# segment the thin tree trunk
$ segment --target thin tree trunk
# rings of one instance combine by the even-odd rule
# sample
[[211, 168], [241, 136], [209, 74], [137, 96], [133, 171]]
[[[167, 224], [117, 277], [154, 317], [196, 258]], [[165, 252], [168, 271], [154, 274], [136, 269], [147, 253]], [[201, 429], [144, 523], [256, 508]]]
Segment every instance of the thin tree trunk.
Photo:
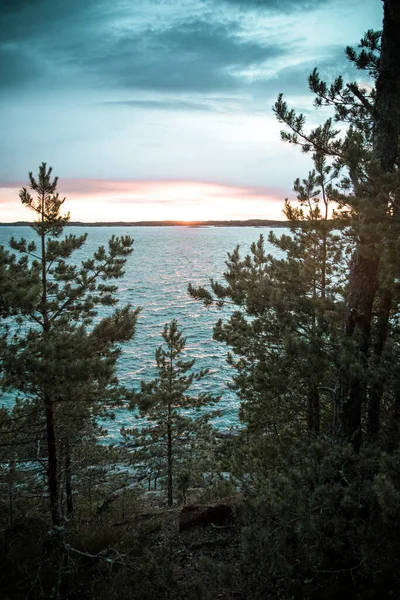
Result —
[[[169, 413], [167, 427], [167, 438], [168, 448], [167, 461], [168, 483], [168, 506], [173, 506], [173, 490], [172, 467], [172, 431], [170, 417]], [[168, 408], [170, 412], [170, 404]]]
[[394, 393], [394, 400], [393, 409], [389, 425], [388, 448], [389, 452], [393, 452], [395, 450], [399, 447], [400, 435], [400, 382], [396, 382]]
[[46, 395], [45, 400], [46, 426], [48, 457], [48, 467], [47, 471], [51, 516], [53, 525], [58, 526], [61, 524], [60, 506], [59, 497], [59, 487], [57, 467], [58, 467], [54, 417], [54, 408], [50, 396]]
[[66, 445], [65, 468], [65, 485], [67, 508], [67, 516], [68, 518], [72, 517], [73, 513], [73, 501], [72, 486], [71, 457], [71, 453], [69, 444], [67, 441]]
[[[54, 414], [54, 405], [52, 395], [48, 390], [44, 390], [44, 403], [46, 422], [46, 427], [48, 458], [47, 474], [51, 517], [54, 526], [59, 526], [61, 523], [60, 489], [58, 475], [58, 468], [57, 449]], [[47, 303], [47, 267], [46, 244], [45, 232], [42, 228], [40, 235], [41, 239], [42, 287], [42, 305], [41, 310], [43, 317], [43, 340], [45, 341], [50, 332], [50, 326]], [[41, 219], [42, 225], [45, 221], [45, 205], [46, 195], [44, 189], [41, 194]]]
[[[351, 359], [341, 366], [333, 397], [334, 412], [333, 441], [338, 444], [352, 443], [357, 450], [361, 442], [361, 411], [366, 393], [365, 385], [372, 316], [372, 308], [377, 288], [378, 280], [380, 246], [383, 237], [377, 231], [370, 233], [372, 222], [384, 218], [387, 207], [379, 194], [376, 199], [371, 198], [371, 207], [375, 215], [365, 219], [350, 270], [348, 299], [346, 305], [344, 336], [344, 344], [349, 346]], [[376, 88], [375, 120], [373, 146], [373, 159], [379, 161], [383, 170], [387, 172], [392, 170], [396, 159], [398, 147], [398, 137], [400, 130], [400, 2], [396, 0], [384, 0], [384, 16], [380, 65]]]
[[320, 431], [320, 400], [318, 387], [313, 383], [311, 383], [308, 395], [307, 418], [308, 431], [312, 434], [319, 435]]
[[173, 488], [172, 465], [172, 413], [171, 398], [173, 387], [172, 379], [173, 365], [173, 350], [171, 346], [169, 354], [169, 394], [167, 408], [168, 412], [167, 417], [167, 466], [168, 488], [168, 506], [173, 506]]

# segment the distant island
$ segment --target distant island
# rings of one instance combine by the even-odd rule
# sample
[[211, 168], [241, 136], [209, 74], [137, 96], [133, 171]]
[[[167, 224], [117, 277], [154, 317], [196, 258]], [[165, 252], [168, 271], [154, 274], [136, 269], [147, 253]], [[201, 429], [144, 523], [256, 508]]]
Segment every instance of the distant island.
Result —
[[[88, 222], [70, 221], [66, 226], [87, 227], [134, 227], [167, 226], [207, 227], [289, 227], [289, 221], [253, 219], [246, 220], [192, 221], [149, 221], [127, 222], [118, 221], [116, 222]], [[23, 221], [19, 221], [8, 223], [0, 223], [0, 226], [30, 226], [33, 222]]]

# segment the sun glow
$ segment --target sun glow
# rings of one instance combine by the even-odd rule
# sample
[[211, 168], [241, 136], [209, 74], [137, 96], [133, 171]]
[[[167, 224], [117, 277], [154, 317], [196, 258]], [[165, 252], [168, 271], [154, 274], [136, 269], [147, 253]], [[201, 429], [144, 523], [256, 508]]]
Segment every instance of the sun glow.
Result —
[[[59, 184], [60, 195], [66, 196], [65, 208], [70, 212], [72, 221], [98, 222], [103, 221], [141, 221], [176, 220], [188, 222], [203, 220], [228, 220], [257, 218], [262, 219], [284, 219], [282, 214], [284, 191], [262, 188], [233, 186], [214, 183], [183, 181], [128, 181], [84, 180], [73, 180], [61, 180]], [[17, 185], [0, 188], [0, 197], [1, 221], [31, 220], [32, 215], [20, 204]]]

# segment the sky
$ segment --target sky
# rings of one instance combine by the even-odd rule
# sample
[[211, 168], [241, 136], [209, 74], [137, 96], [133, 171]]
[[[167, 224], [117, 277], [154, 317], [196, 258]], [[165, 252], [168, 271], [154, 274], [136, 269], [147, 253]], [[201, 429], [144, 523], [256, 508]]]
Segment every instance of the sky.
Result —
[[19, 202], [18, 189], [29, 184], [28, 172], [37, 173], [39, 164], [46, 162], [59, 177], [59, 190], [74, 221], [205, 220], [262, 218], [281, 220], [284, 197], [294, 198], [292, 187], [295, 177], [306, 177], [311, 165], [309, 158], [280, 140], [280, 126], [271, 110], [278, 94], [282, 91], [289, 105], [306, 114], [310, 128], [326, 116], [314, 109], [306, 78], [315, 65], [328, 82], [341, 73], [351, 81], [357, 77], [345, 58], [344, 47], [357, 45], [365, 30], [382, 28], [382, 0], [112, 0], [0, 0], [0, 223], [32, 219], [33, 215]]

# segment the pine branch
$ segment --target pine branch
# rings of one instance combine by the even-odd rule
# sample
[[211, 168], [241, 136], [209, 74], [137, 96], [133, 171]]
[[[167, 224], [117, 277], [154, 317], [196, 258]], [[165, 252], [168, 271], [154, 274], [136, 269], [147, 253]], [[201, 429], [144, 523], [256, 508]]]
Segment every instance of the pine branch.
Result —
[[349, 83], [348, 85], [347, 83], [347, 88], [359, 99], [362, 104], [370, 114], [373, 118], [375, 115], [375, 110], [374, 106], [370, 103], [366, 97], [361, 91], [356, 83]]

